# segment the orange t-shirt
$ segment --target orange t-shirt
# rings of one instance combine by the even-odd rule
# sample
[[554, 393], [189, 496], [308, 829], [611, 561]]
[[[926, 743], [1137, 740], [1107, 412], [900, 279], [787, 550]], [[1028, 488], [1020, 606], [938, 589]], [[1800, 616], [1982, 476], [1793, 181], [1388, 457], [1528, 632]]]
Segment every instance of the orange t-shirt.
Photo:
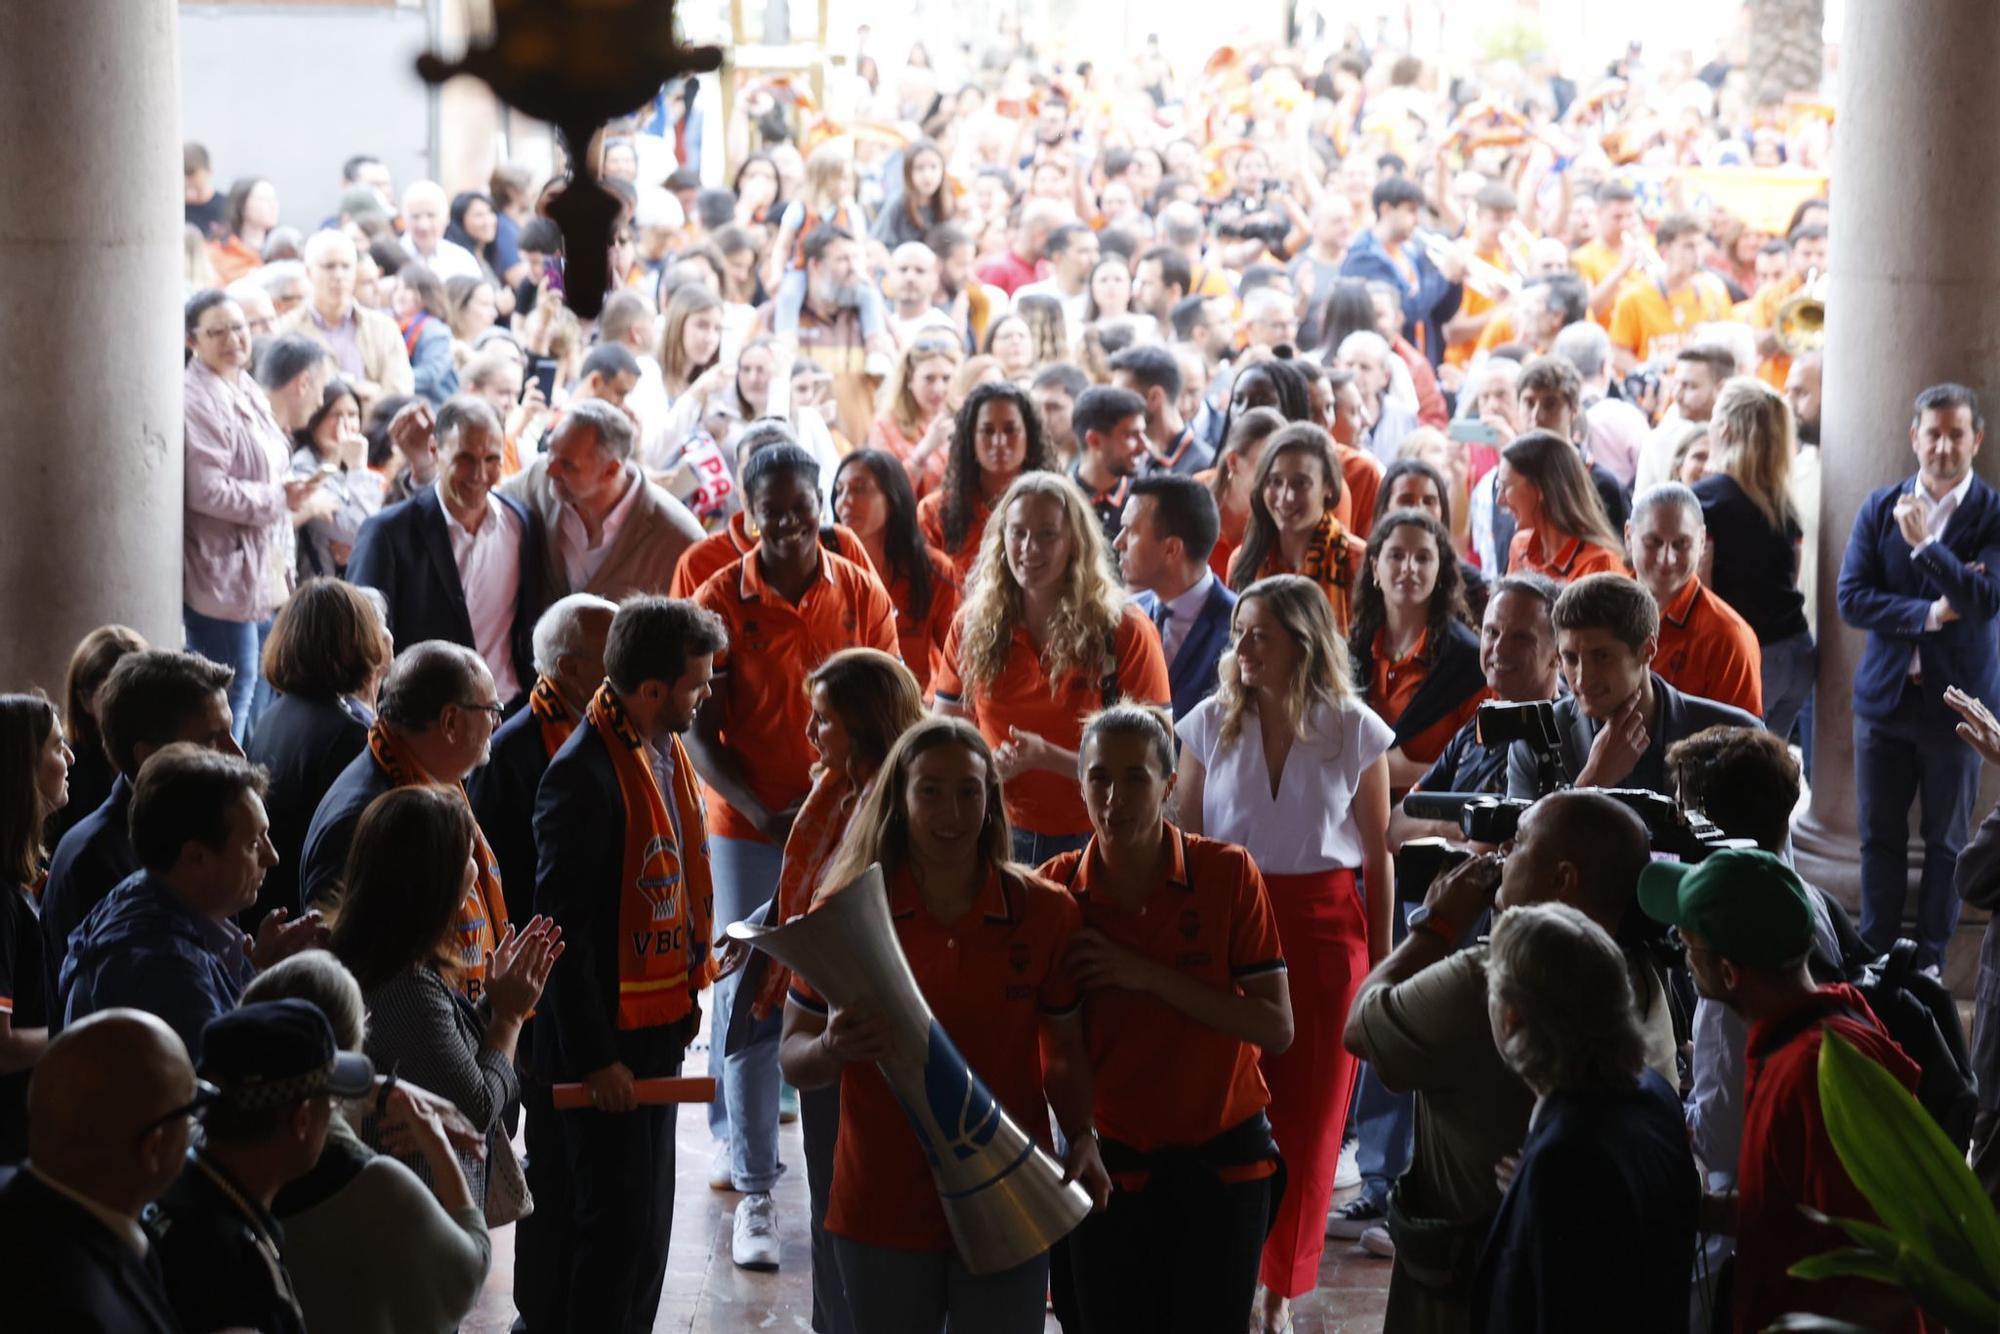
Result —
[[[715, 574], [754, 550], [757, 542], [749, 535], [745, 513], [739, 512], [731, 517], [725, 529], [704, 538], [685, 550], [678, 561], [668, 595], [676, 599], [691, 599], [701, 585]], [[872, 566], [860, 539], [844, 525], [832, 524], [831, 528], [838, 555], [872, 573]]]
[[892, 412], [885, 411], [878, 416], [864, 446], [879, 449], [889, 453], [903, 463], [913, 488], [920, 499], [934, 491], [942, 480], [949, 453], [948, 448], [935, 449], [919, 466], [911, 467], [910, 456], [920, 442], [922, 433], [914, 437], [905, 434]]
[[[1480, 292], [1469, 281], [1463, 285], [1458, 315], [1466, 317], [1475, 317], [1491, 311], [1498, 305], [1504, 304], [1504, 298], [1497, 300]], [[1450, 365], [1463, 366], [1472, 358], [1477, 346], [1477, 335], [1473, 337], [1449, 342], [1445, 350], [1443, 360]], [[1504, 250], [1497, 249], [1492, 252], [1478, 252], [1479, 259], [1505, 272], [1512, 273], [1512, 263]], [[1495, 315], [1488, 323], [1488, 327], [1503, 316]]]
[[[1422, 632], [1404, 657], [1392, 661], [1387, 657], [1386, 629], [1378, 630], [1372, 647], [1367, 705], [1392, 727], [1409, 707], [1428, 677], [1424, 656], [1428, 643], [1428, 629]], [[1491, 690], [1482, 686], [1457, 708], [1400, 747], [1408, 758], [1427, 763], [1435, 760], [1458, 730], [1476, 714], [1479, 704], [1493, 696]]]
[[1609, 327], [1611, 343], [1632, 353], [1641, 361], [1674, 356], [1692, 340], [1696, 327], [1702, 323], [1731, 320], [1733, 312], [1726, 287], [1717, 276], [1702, 270], [1680, 289], [1669, 293], [1660, 282], [1647, 278], [1627, 286], [1617, 298]]
[[1517, 530], [1509, 549], [1508, 573], [1540, 573], [1565, 584], [1589, 574], [1607, 572], [1624, 575], [1630, 573], [1621, 556], [1608, 548], [1573, 537], [1559, 549], [1552, 560], [1542, 560], [1534, 528]]
[[[694, 601], [723, 619], [729, 642], [714, 660], [714, 693], [723, 707], [723, 741], [738, 759], [749, 788], [772, 811], [788, 807], [808, 794], [816, 753], [806, 734], [811, 709], [803, 687], [806, 676], [834, 653], [849, 647], [872, 647], [894, 655], [898, 651], [893, 604], [870, 568], [822, 551], [820, 574], [796, 606], [767, 585], [754, 556], [744, 557], [710, 577], [694, 594]], [[767, 843], [765, 833], [712, 789], [707, 789], [712, 834]]]
[[[924, 907], [905, 865], [887, 875], [888, 904], [896, 935], [916, 984], [945, 1035], [1016, 1125], [1045, 1149], [1052, 1148], [1039, 1042], [1043, 1018], [1074, 1014], [1082, 1003], [1066, 957], [1082, 918], [1071, 895], [1032, 876], [1002, 875], [993, 867], [973, 906], [954, 923], [939, 923]], [[825, 1230], [867, 1245], [924, 1251], [947, 1250], [954, 1246], [925, 1153], [898, 1099], [876, 1064], [848, 1064], [840, 1081], [840, 1120]], [[802, 1008], [824, 1015], [828, 1006], [808, 981], [796, 977], [789, 999]], [[955, 1124], [968, 1114], [954, 1097], [936, 1112], [940, 1123]], [[972, 1108], [969, 1120], [977, 1125], [981, 1108]]]
[[1761, 650], [1755, 633], [1739, 613], [1693, 577], [1667, 606], [1660, 607], [1659, 646], [1652, 668], [1680, 692], [1732, 705], [1758, 717], [1762, 717]]
[[1372, 530], [1373, 517], [1386, 467], [1371, 454], [1335, 441], [1335, 452], [1343, 475], [1342, 500], [1335, 506], [1335, 517], [1350, 533], [1365, 540]]
[[[1034, 734], [1071, 752], [1080, 747], [1083, 718], [1105, 706], [1106, 683], [1103, 669], [1073, 671], [1052, 684], [1025, 627], [1015, 626], [1005, 662], [996, 679], [969, 692], [959, 671], [963, 618], [954, 620], [932, 685], [937, 701], [967, 711], [991, 746], [1007, 740], [1011, 728]], [[1037, 770], [1019, 774], [1004, 784], [1006, 812], [1015, 829], [1053, 836], [1087, 833], [1091, 827], [1076, 774]], [[1118, 699], [1170, 708], [1171, 690], [1167, 667], [1157, 629], [1137, 607], [1128, 603], [1111, 637]]]
[[934, 675], [959, 604], [959, 590], [955, 582], [957, 576], [948, 559], [934, 547], [925, 547], [931, 570], [932, 594], [927, 615], [914, 619], [909, 612], [910, 588], [907, 579], [898, 578], [889, 584], [888, 592], [895, 610], [897, 634], [902, 657], [928, 698], [931, 679]]
[[[1086, 994], [1083, 1013], [1093, 1078], [1095, 1123], [1103, 1135], [1142, 1152], [1199, 1146], [1243, 1122], [1268, 1104], [1270, 1096], [1259, 1069], [1260, 1049], [1201, 1023], [1148, 992], [1102, 987]], [[1282, 949], [1261, 873], [1244, 848], [1168, 828], [1169, 860], [1165, 881], [1135, 912], [1091, 893], [1091, 884], [1105, 873], [1095, 845], [1051, 859], [1040, 873], [1072, 891], [1082, 910], [1083, 924], [1142, 957], [1216, 991], [1233, 994], [1242, 979], [1285, 971]]]
[[991, 512], [991, 505], [983, 499], [976, 504], [963, 541], [955, 551], [946, 542], [942, 520], [944, 492], [934, 491], [921, 499], [918, 506], [918, 527], [928, 543], [947, 556], [961, 586], [976, 561], [987, 521]]

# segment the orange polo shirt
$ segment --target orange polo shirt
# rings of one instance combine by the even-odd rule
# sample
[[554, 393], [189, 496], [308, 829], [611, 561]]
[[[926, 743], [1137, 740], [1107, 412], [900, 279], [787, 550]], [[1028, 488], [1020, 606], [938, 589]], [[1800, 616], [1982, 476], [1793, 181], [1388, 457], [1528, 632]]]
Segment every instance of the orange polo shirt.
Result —
[[1359, 538], [1366, 539], [1372, 530], [1373, 519], [1385, 466], [1371, 454], [1335, 441], [1335, 453], [1344, 477], [1341, 498], [1335, 509], [1335, 516], [1342, 526]]
[[[795, 606], [766, 583], [754, 556], [741, 558], [703, 582], [693, 600], [722, 619], [729, 641], [715, 658], [713, 690], [724, 709], [723, 741], [737, 757], [749, 787], [770, 810], [783, 809], [807, 796], [816, 753], [806, 735], [811, 707], [802, 686], [808, 674], [834, 653], [849, 647], [872, 647], [894, 655], [898, 649], [893, 605], [871, 569], [823, 550], [819, 576]], [[707, 789], [712, 834], [767, 843], [765, 833], [712, 789]]]
[[[1051, 682], [1025, 627], [1015, 626], [1005, 664], [996, 678], [974, 693], [968, 692], [960, 672], [961, 620], [954, 620], [932, 685], [937, 701], [970, 712], [984, 738], [995, 746], [1008, 739], [1010, 728], [1034, 734], [1071, 752], [1080, 747], [1083, 718], [1103, 708], [1107, 673], [1099, 669], [1072, 671], [1058, 682]], [[1005, 810], [1014, 828], [1054, 836], [1088, 833], [1091, 827], [1076, 774], [1034, 769], [1004, 783]], [[1167, 667], [1157, 630], [1137, 607], [1128, 603], [1111, 638], [1118, 699], [1169, 708], [1171, 690]]]
[[920, 689], [928, 698], [930, 682], [935, 673], [959, 604], [959, 591], [955, 581], [957, 576], [948, 559], [934, 547], [926, 545], [925, 550], [931, 569], [932, 593], [928, 614], [919, 619], [910, 614], [910, 586], [906, 579], [898, 578], [889, 583], [887, 590], [895, 610], [897, 636], [902, 658], [917, 680]]
[[[710, 577], [754, 550], [758, 541], [749, 534], [746, 515], [738, 511], [723, 530], [705, 537], [684, 551], [678, 562], [668, 595], [677, 599], [689, 599]], [[860, 539], [843, 525], [832, 524], [832, 532], [838, 555], [872, 572], [872, 566]]]
[[[1352, 593], [1360, 588], [1365, 564], [1367, 543], [1346, 530], [1339, 521], [1337, 512], [1323, 513], [1322, 524], [1331, 519], [1335, 526], [1327, 541], [1346, 554], [1337, 558], [1344, 566], [1346, 578], [1343, 586], [1334, 570], [1323, 570], [1313, 577], [1327, 597], [1334, 617], [1336, 630], [1344, 637], [1350, 626]], [[1279, 547], [1274, 543], [1254, 578], [1260, 579], [1279, 574], [1299, 574], [1303, 572], [1286, 565]], [[1234, 588], [1234, 566], [1240, 563], [1241, 547], [1230, 556], [1231, 572], [1225, 582]]]
[[[1031, 876], [989, 869], [986, 884], [969, 910], [953, 923], [940, 923], [925, 909], [905, 864], [887, 876], [888, 904], [897, 939], [920, 991], [945, 1035], [1009, 1116], [1044, 1149], [1052, 1148], [1039, 1042], [1043, 1019], [1076, 1013], [1081, 999], [1065, 958], [1082, 920], [1079, 908], [1067, 892]], [[925, 1251], [944, 1251], [954, 1246], [924, 1149], [894, 1092], [876, 1064], [847, 1065], [840, 1081], [840, 1122], [825, 1229], [866, 1245]], [[940, 1095], [937, 1119], [943, 1124], [978, 1123], [982, 1108], [961, 1109], [958, 1098]], [[801, 976], [792, 983], [791, 1002], [815, 1013], [826, 1014], [826, 1002]]]
[[[1463, 285], [1458, 315], [1469, 317], [1481, 315], [1504, 303], [1505, 297], [1498, 300], [1475, 290], [1471, 282]], [[1476, 336], [1447, 343], [1443, 358], [1446, 363], [1455, 366], [1463, 366], [1471, 359], [1477, 344]], [[1497, 248], [1490, 252], [1477, 252], [1477, 258], [1505, 272], [1512, 273], [1512, 262], [1504, 250]]]
[[961, 586], [976, 561], [985, 527], [991, 512], [991, 505], [983, 498], [976, 504], [963, 541], [955, 551], [946, 542], [942, 520], [944, 494], [940, 489], [925, 496], [918, 503], [918, 526], [928, 544], [946, 555]]
[[1691, 578], [1670, 603], [1660, 608], [1659, 646], [1652, 668], [1679, 691], [1734, 706], [1761, 718], [1762, 714], [1761, 651], [1755, 632], [1739, 614], [1697, 578]]
[[1573, 536], [1558, 550], [1553, 560], [1543, 561], [1533, 528], [1518, 530], [1509, 548], [1508, 573], [1540, 573], [1565, 584], [1589, 574], [1607, 572], [1624, 575], [1629, 573], [1621, 555], [1607, 548]]
[[1678, 290], [1669, 293], [1660, 282], [1648, 277], [1624, 287], [1615, 303], [1609, 329], [1611, 343], [1628, 351], [1642, 361], [1673, 356], [1692, 341], [1696, 327], [1704, 323], [1731, 320], [1733, 313], [1726, 286], [1714, 274], [1702, 270]]
[[[1393, 726], [1410, 705], [1429, 675], [1423, 658], [1429, 641], [1427, 627], [1402, 658], [1392, 660], [1387, 656], [1387, 629], [1378, 630], [1373, 643], [1370, 662], [1370, 681], [1365, 702], [1386, 722]], [[1490, 689], [1482, 686], [1456, 709], [1401, 746], [1407, 758], [1428, 763], [1435, 760], [1458, 730], [1476, 714], [1479, 704], [1493, 695]]]
[[[1086, 993], [1083, 1012], [1093, 1078], [1095, 1123], [1101, 1134], [1142, 1152], [1201, 1145], [1243, 1122], [1267, 1105], [1270, 1097], [1259, 1068], [1260, 1048], [1201, 1023], [1148, 992], [1103, 987]], [[1167, 877], [1136, 911], [1091, 892], [1106, 873], [1096, 845], [1049, 860], [1040, 874], [1074, 893], [1085, 925], [1157, 965], [1184, 974], [1202, 986], [1233, 995], [1242, 979], [1285, 972], [1282, 950], [1261, 874], [1248, 853], [1238, 846], [1185, 833], [1169, 824]]]
[[[1798, 274], [1789, 274], [1784, 278], [1764, 285], [1752, 296], [1734, 307], [1734, 318], [1761, 332], [1772, 329], [1778, 309], [1802, 287], [1804, 279]], [[1755, 372], [1758, 377], [1782, 393], [1792, 363], [1790, 355], [1780, 350], [1762, 359]]]

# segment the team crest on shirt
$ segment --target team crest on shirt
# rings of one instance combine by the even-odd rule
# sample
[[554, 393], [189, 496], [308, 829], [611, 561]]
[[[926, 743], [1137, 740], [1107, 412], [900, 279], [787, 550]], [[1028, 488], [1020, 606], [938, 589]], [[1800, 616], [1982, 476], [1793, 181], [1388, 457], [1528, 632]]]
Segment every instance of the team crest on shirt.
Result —
[[1186, 909], [1179, 915], [1178, 928], [1184, 939], [1191, 942], [1197, 939], [1200, 933], [1200, 918], [1198, 912], [1192, 909]]
[[1669, 659], [1665, 670], [1661, 674], [1671, 679], [1677, 679], [1686, 671], [1689, 650], [1683, 647]]
[[1024, 973], [1028, 971], [1032, 961], [1031, 949], [1026, 942], [1016, 942], [1009, 946], [1009, 966], [1015, 973]]
[[679, 848], [669, 839], [656, 835], [649, 840], [642, 859], [636, 886], [651, 905], [651, 915], [655, 922], [674, 918], [678, 913], [683, 874]]

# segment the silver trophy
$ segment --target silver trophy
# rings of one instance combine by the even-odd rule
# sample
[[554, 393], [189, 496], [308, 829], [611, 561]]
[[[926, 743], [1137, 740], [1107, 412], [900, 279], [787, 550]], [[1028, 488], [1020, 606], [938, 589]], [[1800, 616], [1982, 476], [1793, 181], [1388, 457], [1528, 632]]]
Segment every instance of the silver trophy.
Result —
[[1092, 1209], [1088, 1194], [1078, 1183], [1064, 1183], [1062, 1168], [1013, 1122], [941, 1028], [917, 986], [891, 923], [881, 868], [872, 864], [861, 877], [788, 926], [766, 927], [740, 921], [727, 927], [727, 936], [763, 950], [804, 978], [837, 1009], [863, 1003], [891, 1024], [895, 1055], [878, 1063], [926, 1153], [958, 1253], [973, 1274], [997, 1273], [1034, 1259], [1073, 1229]]

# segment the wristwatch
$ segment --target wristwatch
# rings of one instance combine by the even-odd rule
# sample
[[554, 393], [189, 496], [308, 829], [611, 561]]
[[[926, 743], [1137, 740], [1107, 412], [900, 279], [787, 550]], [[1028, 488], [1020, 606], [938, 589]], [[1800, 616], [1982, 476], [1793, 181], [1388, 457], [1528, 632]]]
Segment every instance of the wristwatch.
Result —
[[1427, 931], [1438, 938], [1448, 950], [1455, 949], [1458, 942], [1456, 934], [1446, 920], [1436, 913], [1431, 904], [1423, 904], [1411, 911], [1406, 920], [1409, 932]]

